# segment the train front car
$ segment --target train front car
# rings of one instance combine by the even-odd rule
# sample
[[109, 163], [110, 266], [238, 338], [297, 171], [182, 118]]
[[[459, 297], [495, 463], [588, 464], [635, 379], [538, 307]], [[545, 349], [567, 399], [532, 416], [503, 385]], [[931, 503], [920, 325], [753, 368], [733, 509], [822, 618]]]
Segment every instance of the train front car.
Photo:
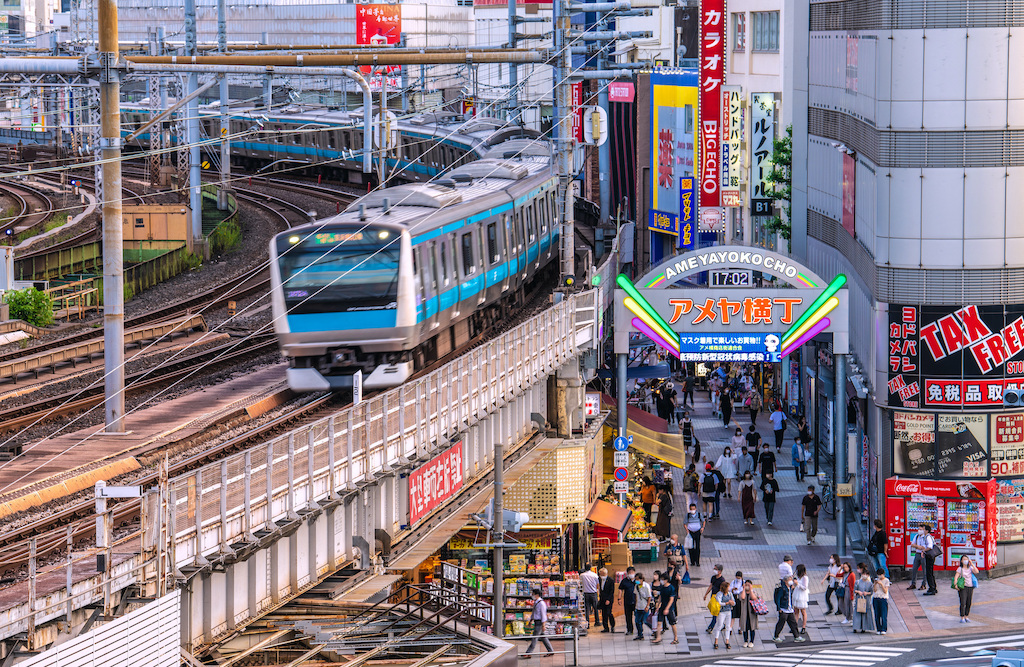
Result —
[[393, 386], [404, 382], [413, 371], [409, 353], [416, 345], [416, 293], [410, 236], [402, 225], [356, 219], [349, 213], [280, 233], [271, 242], [272, 313], [281, 351], [289, 360], [288, 383], [294, 391], [351, 390], [355, 371], [361, 371], [366, 388]]

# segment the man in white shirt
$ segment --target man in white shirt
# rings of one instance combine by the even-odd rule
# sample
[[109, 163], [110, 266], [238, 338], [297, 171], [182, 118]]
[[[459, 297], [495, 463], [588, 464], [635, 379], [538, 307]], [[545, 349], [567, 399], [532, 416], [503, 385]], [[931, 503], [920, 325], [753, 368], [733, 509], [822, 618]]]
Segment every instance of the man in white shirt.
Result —
[[927, 524], [922, 526], [924, 530], [924, 535], [920, 538], [919, 543], [924, 558], [925, 568], [925, 579], [928, 589], [923, 595], [937, 595], [937, 586], [934, 574], [934, 567], [936, 556], [931, 550], [937, 545], [936, 541], [932, 534], [932, 527]]
[[786, 555], [778, 568], [780, 582], [788, 577], [792, 578], [794, 576], [793, 563], [793, 559], [790, 555]]
[[547, 620], [547, 604], [542, 598], [540, 589], [532, 589], [532, 597], [534, 602], [531, 617], [533, 624], [532, 640], [525, 654], [519, 657], [526, 659], [530, 659], [532, 653], [536, 646], [538, 639], [542, 642], [547, 650], [545, 657], [550, 657], [554, 655], [553, 648], [549, 640], [545, 635], [545, 628]]
[[600, 582], [598, 575], [593, 567], [588, 564], [580, 576], [581, 586], [584, 595], [585, 611], [585, 617], [587, 621], [587, 627], [590, 627], [590, 615], [593, 610], [594, 625], [600, 623], [599, 612], [599, 599], [598, 595]]
[[772, 424], [775, 438], [776, 451], [781, 453], [781, 448], [784, 439], [786, 418], [784, 413], [780, 410], [776, 409], [769, 415], [769, 419]]
[[[912, 580], [908, 590], [913, 590], [917, 589], [916, 582], [919, 571], [924, 572], [924, 559], [921, 547], [921, 540], [924, 534], [924, 528], [920, 526], [911, 541], [910, 547], [914, 554], [914, 558], [912, 568]], [[922, 589], [926, 588], [926, 575], [922, 575], [924, 582], [921, 587]]]
[[637, 635], [633, 641], [642, 641], [644, 638], [644, 628], [646, 619], [649, 612], [649, 607], [653, 592], [649, 584], [645, 581], [642, 573], [636, 573], [636, 595], [635, 622], [637, 630]]

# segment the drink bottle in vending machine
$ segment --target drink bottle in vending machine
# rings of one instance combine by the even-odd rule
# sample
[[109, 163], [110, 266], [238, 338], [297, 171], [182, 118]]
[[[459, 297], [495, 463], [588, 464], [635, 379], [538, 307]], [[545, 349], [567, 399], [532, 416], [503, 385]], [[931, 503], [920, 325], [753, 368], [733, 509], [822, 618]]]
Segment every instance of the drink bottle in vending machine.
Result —
[[961, 555], [968, 555], [983, 570], [996, 565], [996, 526], [995, 497], [997, 486], [995, 480], [963, 482], [938, 480], [921, 480], [890, 478], [886, 483], [886, 528], [889, 540], [889, 565], [912, 567], [916, 551], [912, 545], [920, 527], [926, 525], [931, 526], [931, 533], [941, 552], [935, 561], [936, 569], [954, 569]]

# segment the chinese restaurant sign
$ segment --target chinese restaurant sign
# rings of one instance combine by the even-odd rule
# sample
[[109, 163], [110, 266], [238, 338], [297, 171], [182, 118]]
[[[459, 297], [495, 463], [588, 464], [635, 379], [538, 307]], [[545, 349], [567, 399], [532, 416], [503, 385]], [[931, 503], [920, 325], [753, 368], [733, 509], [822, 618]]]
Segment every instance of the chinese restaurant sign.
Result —
[[886, 354], [889, 370], [888, 382], [889, 406], [905, 408], [934, 407], [988, 408], [1002, 406], [1003, 390], [1024, 388], [1024, 305], [977, 306], [925, 306], [890, 304], [889, 309], [888, 347]]
[[453, 496], [461, 489], [464, 481], [463, 472], [462, 441], [460, 441], [411, 473], [409, 477], [409, 524], [414, 525], [434, 509]]

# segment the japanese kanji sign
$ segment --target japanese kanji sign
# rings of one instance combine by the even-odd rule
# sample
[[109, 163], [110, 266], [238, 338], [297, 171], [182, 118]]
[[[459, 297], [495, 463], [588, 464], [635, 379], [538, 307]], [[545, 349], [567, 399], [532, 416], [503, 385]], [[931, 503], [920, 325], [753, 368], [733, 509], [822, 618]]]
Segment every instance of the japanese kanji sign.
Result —
[[[681, 237], [678, 242], [681, 248], [686, 246], [682, 233], [688, 222], [690, 226], [689, 242], [692, 247], [695, 231], [696, 203], [693, 199], [695, 175], [694, 166], [695, 154], [694, 137], [698, 100], [698, 73], [693, 70], [653, 71], [650, 76], [651, 88], [652, 167], [651, 172], [651, 199], [648, 217], [648, 229]], [[688, 186], [692, 194], [684, 195], [683, 186]]]
[[409, 524], [414, 525], [425, 516], [461, 489], [464, 481], [463, 470], [462, 442], [460, 441], [445, 451], [411, 473], [409, 477]]
[[720, 174], [722, 165], [722, 99], [725, 74], [725, 46], [726, 38], [725, 0], [700, 0], [700, 109], [699, 113], [700, 127], [699, 155], [700, 171], [700, 204], [701, 208], [721, 206]]
[[685, 333], [680, 335], [680, 360], [685, 361], [739, 361], [772, 362], [781, 360], [781, 333], [761, 334], [691, 334]]
[[772, 187], [768, 179], [772, 169], [772, 157], [774, 149], [775, 127], [775, 110], [774, 95], [770, 93], [753, 93], [751, 97], [751, 145], [750, 149], [751, 159], [751, 215], [770, 216], [773, 212], [774, 204], [770, 196]]
[[889, 310], [888, 349], [884, 352], [889, 370], [889, 405], [896, 407], [1001, 407], [1003, 390], [1024, 388], [1024, 352], [1024, 307], [1014, 305], [977, 306], [926, 306], [891, 304]]
[[742, 205], [742, 144], [744, 136], [744, 109], [742, 103], [743, 97], [739, 89], [723, 90], [723, 129], [725, 133], [722, 145], [723, 162], [722, 175], [722, 205], [728, 207], [737, 207]]
[[[401, 38], [402, 27], [401, 18], [401, 4], [357, 4], [356, 9], [356, 44], [380, 46], [398, 44]], [[388, 86], [397, 90], [402, 82], [396, 75], [401, 71], [401, 65], [383, 67], [388, 77]], [[369, 83], [374, 90], [381, 90], [382, 84], [380, 67], [377, 72], [371, 77]], [[361, 66], [361, 71], [368, 76], [375, 69], [371, 66]]]

